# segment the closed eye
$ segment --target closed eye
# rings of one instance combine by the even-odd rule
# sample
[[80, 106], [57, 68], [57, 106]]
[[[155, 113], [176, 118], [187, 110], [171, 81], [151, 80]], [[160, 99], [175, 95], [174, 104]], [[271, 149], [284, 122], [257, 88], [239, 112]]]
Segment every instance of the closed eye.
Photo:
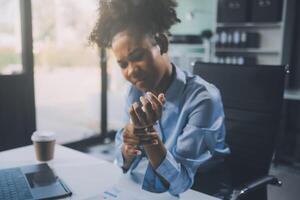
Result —
[[124, 69], [128, 66], [128, 62], [126, 62], [118, 61], [119, 66], [123, 69]]
[[138, 62], [142, 60], [143, 60], [145, 54], [146, 54], [145, 50], [141, 48], [138, 48], [134, 50], [128, 55], [127, 61], [125, 61], [119, 60], [118, 62], [119, 66], [123, 69], [127, 68], [128, 64], [128, 62]]

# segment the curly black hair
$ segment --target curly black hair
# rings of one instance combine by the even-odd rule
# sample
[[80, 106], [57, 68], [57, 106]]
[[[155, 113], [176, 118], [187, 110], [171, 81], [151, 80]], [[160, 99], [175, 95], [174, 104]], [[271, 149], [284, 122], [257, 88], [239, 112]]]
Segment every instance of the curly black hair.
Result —
[[125, 30], [129, 31], [136, 36], [142, 36], [146, 34], [154, 35], [161, 33], [167, 33], [171, 26], [181, 21], [177, 16], [175, 9], [178, 3], [174, 0], [100, 0], [99, 7], [99, 15], [96, 24], [89, 37], [90, 43], [94, 43], [98, 45], [98, 47], [111, 47], [112, 40], [115, 35], [120, 32]]

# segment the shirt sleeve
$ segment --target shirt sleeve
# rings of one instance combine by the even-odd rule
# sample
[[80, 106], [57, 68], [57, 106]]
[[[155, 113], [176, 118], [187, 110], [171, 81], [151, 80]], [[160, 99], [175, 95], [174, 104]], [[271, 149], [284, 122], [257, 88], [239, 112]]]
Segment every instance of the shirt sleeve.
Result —
[[[124, 173], [128, 171], [123, 169], [124, 164], [124, 160], [122, 152], [123, 138], [123, 136], [124, 128], [122, 128], [118, 130], [115, 137], [115, 156], [114, 163], [120, 167], [121, 168], [122, 168]], [[127, 98], [125, 106], [123, 113], [122, 121], [125, 126], [129, 121], [129, 116], [128, 111], [130, 104], [130, 100], [127, 100], [130, 98]], [[130, 93], [130, 88], [128, 92], [129, 93]], [[129, 96], [129, 94], [127, 95]]]
[[229, 151], [224, 149], [224, 139], [225, 135], [224, 122], [224, 117], [222, 105], [220, 101], [215, 101], [212, 99], [205, 99], [199, 103], [199, 104], [189, 116], [188, 121], [179, 137], [177, 139], [177, 143], [172, 149], [168, 150], [165, 158], [155, 171], [166, 180], [170, 183], [169, 192], [174, 195], [177, 195], [189, 189], [193, 184], [194, 175], [199, 167], [204, 167], [217, 157], [219, 151]]
[[[123, 128], [121, 129], [116, 133], [115, 140], [115, 158], [114, 163], [117, 164], [121, 169], [124, 165], [124, 161], [122, 153], [122, 145], [123, 141], [122, 137], [123, 133]], [[124, 170], [123, 172], [125, 172]]]

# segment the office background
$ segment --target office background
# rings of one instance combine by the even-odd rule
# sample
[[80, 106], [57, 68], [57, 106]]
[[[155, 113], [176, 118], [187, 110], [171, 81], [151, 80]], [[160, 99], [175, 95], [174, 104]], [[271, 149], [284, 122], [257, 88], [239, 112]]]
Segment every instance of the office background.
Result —
[[[115, 130], [122, 127], [121, 116], [127, 86], [110, 51], [106, 52], [107, 60], [106, 68], [100, 66], [100, 52], [94, 47], [89, 46], [87, 38], [96, 18], [96, 11], [98, 0], [0, 0], [0, 137], [0, 151], [30, 144], [30, 136], [34, 130], [54, 130], [57, 134], [59, 143], [110, 159], [111, 143]], [[279, 135], [274, 162], [288, 170], [297, 173], [300, 168], [300, 78], [300, 40], [298, 36], [300, 32], [300, 15], [298, 11], [300, 7], [299, 1], [294, 0], [252, 1], [260, 3], [272, 2], [274, 15], [267, 19], [259, 18], [262, 11], [254, 5], [243, 6], [247, 1], [205, 0], [179, 0], [178, 14], [183, 22], [172, 28], [170, 55], [174, 63], [188, 71], [192, 71], [193, 63], [199, 60], [216, 63], [284, 65], [289, 64], [289, 74], [286, 80], [284, 100], [284, 108], [282, 112], [282, 129]], [[230, 7], [226, 7], [222, 2], [232, 2], [233, 8], [238, 1], [242, 6], [235, 12], [227, 12]], [[109, 137], [103, 139], [103, 134]], [[232, 16], [222, 14], [231, 13]], [[102, 114], [105, 107], [105, 115]]]

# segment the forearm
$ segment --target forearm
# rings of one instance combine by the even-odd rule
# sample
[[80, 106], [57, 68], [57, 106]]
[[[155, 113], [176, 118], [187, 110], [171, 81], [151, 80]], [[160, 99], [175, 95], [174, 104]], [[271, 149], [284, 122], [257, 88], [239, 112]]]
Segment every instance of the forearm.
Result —
[[151, 164], [154, 169], [156, 169], [161, 163], [165, 158], [167, 150], [166, 149], [164, 145], [160, 139], [158, 139], [158, 144], [154, 145], [144, 145], [144, 149]]
[[[154, 170], [154, 173], [157, 175], [164, 185], [172, 194], [178, 194], [186, 190], [191, 187], [192, 179], [188, 173], [186, 168], [182, 165], [179, 162], [177, 166], [173, 164], [177, 162], [174, 158], [167, 150], [161, 139], [158, 137], [158, 145], [144, 145], [145, 154], [146, 153], [150, 163]], [[156, 130], [151, 130], [154, 131]]]
[[123, 164], [123, 165], [122, 167], [127, 170], [128, 169], [129, 169], [135, 157], [136, 156], [128, 155], [126, 154], [124, 150], [124, 144], [122, 147]]
[[[156, 169], [162, 162], [165, 158], [167, 151], [164, 145], [160, 139], [159, 140], [157, 145], [144, 145], [144, 148], [153, 169]], [[162, 175], [157, 174], [157, 175], [167, 189], [170, 185], [168, 181], [161, 176]]]

